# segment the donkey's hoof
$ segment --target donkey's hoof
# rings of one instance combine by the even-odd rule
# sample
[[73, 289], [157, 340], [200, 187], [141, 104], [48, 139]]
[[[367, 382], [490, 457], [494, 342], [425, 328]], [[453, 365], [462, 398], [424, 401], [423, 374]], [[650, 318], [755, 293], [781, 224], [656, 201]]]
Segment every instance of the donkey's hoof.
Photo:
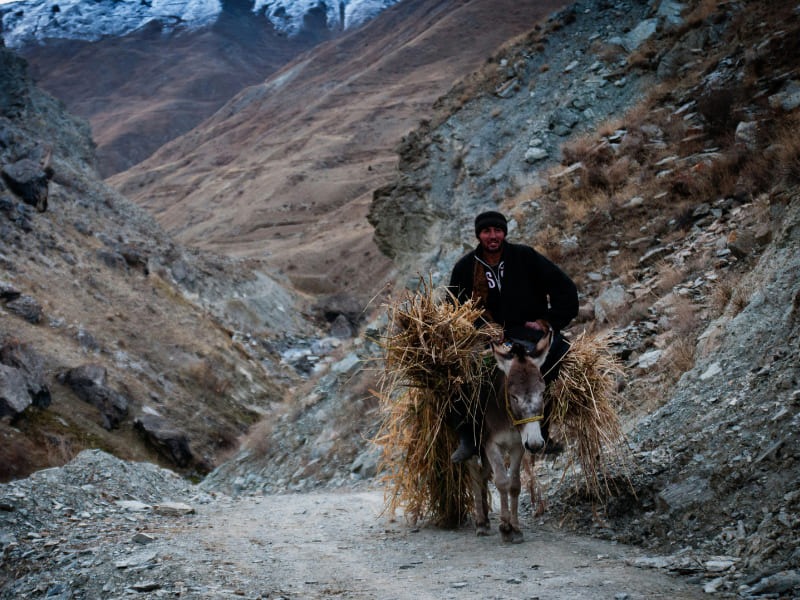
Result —
[[503, 542], [508, 543], [521, 543], [524, 541], [524, 537], [521, 531], [509, 525], [503, 524], [500, 527], [501, 536]]
[[476, 524], [476, 535], [480, 537], [487, 536], [491, 535], [491, 527], [488, 521], [484, 523]]
[[502, 541], [506, 543], [518, 544], [524, 542], [524, 537], [521, 532], [512, 530], [511, 532], [502, 532]]

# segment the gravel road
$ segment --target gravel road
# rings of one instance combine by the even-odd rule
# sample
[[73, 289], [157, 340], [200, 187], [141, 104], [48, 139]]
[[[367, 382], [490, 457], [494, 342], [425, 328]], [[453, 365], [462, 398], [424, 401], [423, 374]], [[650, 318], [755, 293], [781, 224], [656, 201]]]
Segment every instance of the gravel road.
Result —
[[638, 549], [602, 540], [565, 533], [551, 517], [536, 518], [526, 509], [520, 515], [525, 541], [520, 544], [503, 544], [498, 533], [485, 537], [476, 537], [470, 525], [457, 530], [417, 527], [385, 513], [383, 491], [362, 481], [358, 487], [329, 488], [305, 492], [234, 497], [200, 488], [166, 470], [147, 463], [127, 463], [97, 450], [84, 452], [66, 466], [38, 472], [29, 478], [0, 485], [0, 600], [45, 597], [52, 600], [158, 598], [326, 599], [330, 598], [418, 600], [452, 598], [611, 600], [708, 598], [701, 587], [662, 569], [642, 568], [651, 560]]
[[185, 584], [206, 580], [202, 588], [211, 593], [260, 598], [356, 598], [360, 599], [485, 598], [611, 599], [660, 598], [682, 599], [707, 597], [699, 588], [662, 572], [635, 566], [630, 562], [638, 556], [636, 549], [594, 539], [572, 536], [545, 526], [536, 527], [532, 516], [522, 518], [526, 541], [515, 545], [501, 544], [499, 534], [477, 538], [469, 527], [456, 531], [413, 527], [401, 519], [392, 519], [383, 513], [383, 494], [378, 491], [362, 492], [330, 492], [243, 498], [224, 505], [208, 504], [195, 514], [155, 534], [158, 539], [148, 550], [167, 556], [174, 569], [185, 572]]

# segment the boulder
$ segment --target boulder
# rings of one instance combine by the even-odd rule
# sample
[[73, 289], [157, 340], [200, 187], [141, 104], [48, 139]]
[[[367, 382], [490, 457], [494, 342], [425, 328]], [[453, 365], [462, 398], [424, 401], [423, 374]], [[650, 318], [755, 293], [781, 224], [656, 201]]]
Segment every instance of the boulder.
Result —
[[23, 412], [32, 402], [30, 395], [27, 392], [23, 374], [17, 369], [6, 365], [0, 364], [0, 418], [10, 417], [12, 420]]
[[59, 378], [65, 385], [69, 386], [78, 397], [97, 408], [100, 412], [103, 420], [103, 427], [108, 430], [118, 427], [121, 420], [127, 415], [129, 402], [126, 397], [106, 385], [106, 369], [100, 365], [94, 364], [87, 364], [72, 369], [62, 374]]
[[22, 295], [12, 300], [6, 302], [5, 306], [8, 311], [22, 318], [30, 323], [35, 325], [41, 323], [43, 316], [43, 309], [36, 299], [27, 295]]
[[150, 414], [143, 414], [135, 419], [134, 426], [148, 443], [161, 455], [179, 467], [186, 467], [192, 464], [194, 458], [189, 446], [189, 441], [186, 433], [177, 429], [170, 424], [161, 416]]
[[49, 182], [53, 175], [52, 169], [28, 158], [24, 158], [16, 162], [5, 165], [1, 172], [3, 179], [11, 190], [27, 204], [34, 206], [40, 212], [45, 212], [48, 206]]
[[624, 287], [618, 284], [610, 287], [600, 294], [596, 300], [594, 306], [594, 310], [597, 320], [601, 322], [608, 322], [610, 316], [618, 313], [626, 307], [628, 303], [628, 298], [627, 293]]
[[4, 281], [0, 280], [0, 300], [7, 301], [15, 300], [20, 297], [21, 293], [12, 285]]
[[0, 348], [0, 363], [17, 371], [22, 378], [23, 391], [29, 397], [30, 403], [39, 408], [45, 408], [49, 406], [52, 400], [49, 388], [45, 380], [44, 360], [27, 346], [16, 342], [6, 342]]

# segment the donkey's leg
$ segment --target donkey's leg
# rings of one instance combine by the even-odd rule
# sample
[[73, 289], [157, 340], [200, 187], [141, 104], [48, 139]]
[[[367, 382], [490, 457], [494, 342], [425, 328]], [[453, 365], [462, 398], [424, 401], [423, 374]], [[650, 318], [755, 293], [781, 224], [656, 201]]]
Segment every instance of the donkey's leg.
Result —
[[510, 529], [508, 536], [504, 536], [504, 541], [508, 541], [514, 543], [519, 543], [523, 541], [523, 535], [519, 524], [518, 511], [519, 499], [521, 488], [520, 468], [524, 453], [524, 450], [521, 445], [511, 450], [509, 460], [509, 473]]
[[490, 527], [488, 515], [488, 484], [489, 472], [487, 468], [481, 465], [476, 457], [472, 457], [467, 462], [469, 470], [472, 487], [472, 491], [474, 503], [473, 512], [476, 530], [476, 535], [480, 536], [489, 535], [490, 531]]
[[503, 452], [496, 446], [491, 446], [487, 448], [487, 457], [492, 469], [495, 486], [497, 488], [500, 499], [500, 521], [499, 528], [504, 541], [511, 541], [508, 537], [512, 530], [510, 509], [509, 502], [509, 494], [511, 483], [511, 479], [506, 468]]

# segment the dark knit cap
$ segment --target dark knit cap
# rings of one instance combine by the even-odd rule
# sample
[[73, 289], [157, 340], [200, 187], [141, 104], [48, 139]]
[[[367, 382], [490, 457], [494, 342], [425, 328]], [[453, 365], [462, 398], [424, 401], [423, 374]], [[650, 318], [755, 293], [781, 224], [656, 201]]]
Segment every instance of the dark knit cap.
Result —
[[496, 211], [488, 211], [480, 214], [475, 218], [475, 233], [477, 237], [483, 229], [490, 227], [495, 227], [502, 230], [507, 235], [507, 221], [504, 215]]

